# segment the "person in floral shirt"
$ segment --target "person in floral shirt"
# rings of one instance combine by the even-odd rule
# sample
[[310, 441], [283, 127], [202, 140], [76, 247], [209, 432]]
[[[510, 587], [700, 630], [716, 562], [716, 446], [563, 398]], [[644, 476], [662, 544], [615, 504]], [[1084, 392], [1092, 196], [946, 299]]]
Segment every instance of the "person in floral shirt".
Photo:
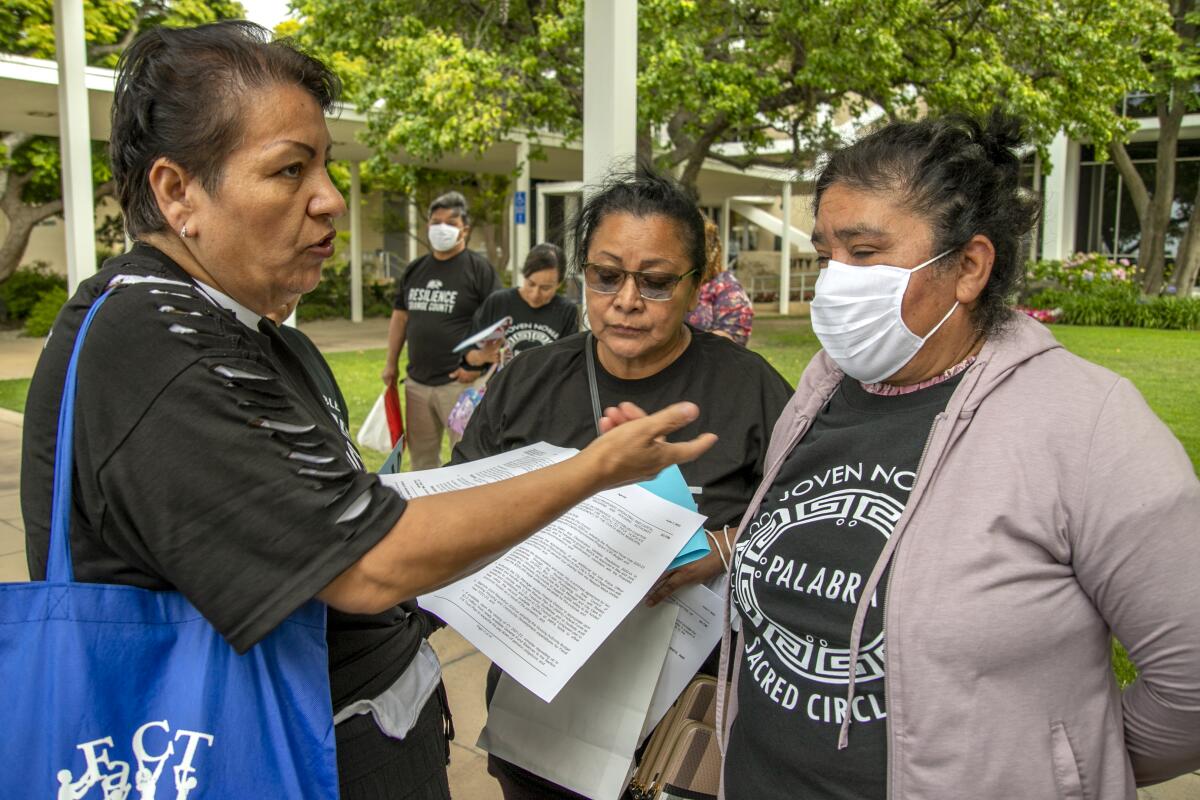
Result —
[[705, 271], [706, 282], [699, 289], [697, 306], [690, 312], [686, 320], [692, 327], [731, 339], [741, 345], [747, 345], [750, 337], [754, 312], [750, 298], [734, 274], [724, 268], [722, 244], [720, 240], [718, 227], [710, 221], [705, 221], [707, 261]]

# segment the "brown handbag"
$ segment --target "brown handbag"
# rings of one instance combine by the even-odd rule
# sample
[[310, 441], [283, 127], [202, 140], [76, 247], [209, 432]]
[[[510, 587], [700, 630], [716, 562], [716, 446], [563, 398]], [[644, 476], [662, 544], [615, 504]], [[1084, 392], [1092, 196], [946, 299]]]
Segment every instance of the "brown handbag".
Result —
[[641, 762], [630, 784], [630, 790], [636, 800], [715, 800], [719, 786], [721, 760], [715, 734], [716, 680], [710, 676], [698, 675], [688, 686], [668, 711], [651, 737]]

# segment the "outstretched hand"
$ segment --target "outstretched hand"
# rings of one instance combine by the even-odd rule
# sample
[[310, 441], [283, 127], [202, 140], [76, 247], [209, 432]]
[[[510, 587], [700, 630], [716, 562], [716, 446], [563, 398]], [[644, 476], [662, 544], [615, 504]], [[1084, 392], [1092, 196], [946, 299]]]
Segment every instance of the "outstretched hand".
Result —
[[606, 486], [618, 486], [650, 479], [668, 466], [693, 460], [714, 445], [718, 437], [711, 433], [704, 433], [687, 442], [667, 442], [665, 437], [695, 420], [699, 414], [699, 408], [691, 402], [679, 402], [649, 416], [634, 403], [624, 402], [617, 407], [606, 409], [600, 423], [602, 434], [582, 452], [595, 460]]

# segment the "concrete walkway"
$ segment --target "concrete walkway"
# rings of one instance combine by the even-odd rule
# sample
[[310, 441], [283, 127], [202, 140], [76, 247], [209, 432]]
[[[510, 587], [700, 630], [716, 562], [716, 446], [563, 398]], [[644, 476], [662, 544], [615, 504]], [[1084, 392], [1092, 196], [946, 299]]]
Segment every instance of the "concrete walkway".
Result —
[[[473, 746], [485, 721], [484, 690], [488, 660], [454, 631], [446, 629], [435, 634], [431, 641], [441, 661], [457, 734], [452, 750], [449, 774], [452, 794], [461, 800], [498, 800], [502, 797], [498, 785], [486, 772], [486, 754]], [[22, 415], [0, 408], [0, 583], [28, 580], [24, 546], [24, 532], [19, 500], [19, 480]], [[301, 328], [325, 353], [386, 347], [387, 320], [368, 320], [360, 324], [339, 320], [302, 323]], [[0, 379], [31, 376], [42, 340], [22, 339], [0, 332]], [[1138, 800], [1200, 800], [1200, 774], [1191, 774], [1138, 792]]]

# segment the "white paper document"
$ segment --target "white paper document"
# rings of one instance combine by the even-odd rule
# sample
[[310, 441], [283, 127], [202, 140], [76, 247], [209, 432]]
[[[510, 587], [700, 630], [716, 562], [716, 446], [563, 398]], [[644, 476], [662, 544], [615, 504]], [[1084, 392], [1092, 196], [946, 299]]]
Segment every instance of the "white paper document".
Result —
[[512, 316], [506, 316], [476, 333], [468, 337], [456, 345], [452, 351], [456, 353], [485, 342], [498, 340], [504, 337], [508, 327], [512, 324]]
[[698, 671], [721, 638], [722, 598], [701, 583], [680, 588], [667, 599], [678, 608], [678, 614], [666, 657], [639, 739], [639, 744], [650, 734]]
[[640, 603], [550, 703], [544, 702], [506, 675], [501, 677], [490, 706], [487, 723], [478, 740], [477, 747], [594, 800], [617, 800], [627, 786], [647, 708], [659, 677], [676, 624], [676, 607], [664, 602], [651, 609]]
[[421, 471], [380, 475], [380, 481], [408, 499], [478, 486], [518, 476], [565, 460], [578, 453], [575, 449], [559, 447], [542, 442], [502, 454], [462, 464]]
[[[549, 703], [643, 597], [705, 517], [660, 498], [639, 486], [627, 486], [597, 494], [574, 508], [473, 575], [418, 598], [420, 605], [438, 615], [507, 673], [537, 696]], [[564, 459], [574, 452], [542, 443], [476, 462], [417, 473], [380, 476], [383, 482], [410, 498], [499, 480]]]

